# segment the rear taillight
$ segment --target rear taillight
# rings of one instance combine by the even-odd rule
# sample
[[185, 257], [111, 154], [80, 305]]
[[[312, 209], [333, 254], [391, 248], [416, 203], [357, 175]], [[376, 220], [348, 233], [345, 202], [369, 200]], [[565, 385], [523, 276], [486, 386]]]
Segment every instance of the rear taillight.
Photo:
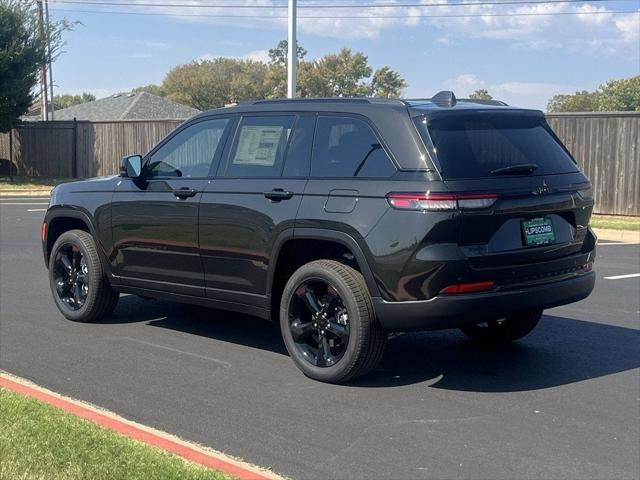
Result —
[[434, 193], [429, 192], [425, 193], [391, 193], [387, 195], [388, 202], [393, 207], [397, 209], [412, 210], [437, 211], [463, 209], [478, 209], [487, 208], [493, 205], [498, 197], [496, 194], [488, 193]]
[[588, 201], [592, 201], [594, 198], [594, 194], [592, 184], [588, 183], [588, 184], [581, 185], [578, 189], [578, 194], [583, 200]]
[[439, 292], [442, 294], [457, 294], [468, 293], [481, 292], [488, 291], [492, 289], [495, 283], [492, 281], [483, 281], [485, 282], [464, 283], [458, 284], [454, 284], [446, 287]]

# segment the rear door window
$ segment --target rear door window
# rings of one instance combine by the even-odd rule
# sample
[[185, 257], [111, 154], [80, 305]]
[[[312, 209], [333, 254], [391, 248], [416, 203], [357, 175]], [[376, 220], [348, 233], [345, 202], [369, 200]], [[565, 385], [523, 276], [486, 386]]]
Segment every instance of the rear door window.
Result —
[[352, 177], [388, 177], [394, 174], [396, 170], [393, 164], [376, 135], [368, 124], [362, 120], [350, 117], [330, 116], [320, 116], [317, 121], [312, 167], [312, 176], [316, 178], [329, 177], [339, 178]]
[[495, 170], [516, 165], [533, 164], [537, 166], [532, 175], [545, 175], [576, 172], [577, 166], [542, 117], [530, 115], [500, 114], [484, 113], [454, 114], [428, 119], [424, 117], [416, 117], [414, 121], [427, 147], [439, 164], [443, 177], [448, 179], [465, 178], [490, 177]]

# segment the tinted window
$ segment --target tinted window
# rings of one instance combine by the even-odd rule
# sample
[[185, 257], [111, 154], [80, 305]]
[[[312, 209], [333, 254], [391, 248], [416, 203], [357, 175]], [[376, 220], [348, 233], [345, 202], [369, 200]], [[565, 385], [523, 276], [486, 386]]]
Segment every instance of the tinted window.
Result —
[[316, 121], [315, 116], [300, 116], [295, 125], [294, 130], [287, 152], [285, 164], [283, 172], [283, 176], [288, 177], [307, 177], [309, 173], [314, 131]]
[[438, 159], [444, 178], [467, 178], [491, 176], [491, 172], [501, 168], [522, 164], [533, 164], [538, 165], [532, 175], [544, 175], [577, 171], [576, 165], [552, 133], [542, 117], [521, 115], [476, 113], [450, 115], [430, 120], [418, 117], [415, 122], [429, 150]]
[[229, 120], [225, 118], [208, 120], [196, 123], [186, 128], [174, 136], [152, 155], [147, 166], [147, 173], [149, 177], [208, 177], [212, 161], [221, 145], [221, 140]]
[[314, 148], [314, 155], [312, 165], [312, 176], [317, 177], [352, 177], [356, 176], [387, 177], [394, 173], [395, 169], [375, 134], [367, 123], [359, 119], [344, 117], [331, 117], [318, 117]]
[[226, 173], [227, 176], [238, 177], [248, 177], [279, 176], [282, 169], [284, 156], [295, 118], [294, 116], [274, 116], [270, 117], [242, 117], [237, 130]]

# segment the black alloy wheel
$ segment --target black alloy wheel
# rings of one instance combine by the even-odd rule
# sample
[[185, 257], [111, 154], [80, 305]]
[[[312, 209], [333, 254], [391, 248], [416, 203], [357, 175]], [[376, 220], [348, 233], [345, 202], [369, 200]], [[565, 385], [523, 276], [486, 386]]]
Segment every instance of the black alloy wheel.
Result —
[[329, 367], [336, 364], [343, 356], [348, 346], [350, 334], [349, 329], [349, 315], [343, 301], [335, 287], [319, 279], [308, 279], [298, 286], [290, 300], [289, 311], [289, 328], [296, 348], [305, 360], [318, 367]]
[[82, 252], [78, 246], [70, 244], [65, 244], [56, 253], [53, 264], [53, 273], [56, 292], [62, 304], [67, 308], [73, 311], [77, 311], [85, 304], [89, 291], [89, 276], [90, 274], [86, 260]]
[[53, 244], [49, 260], [49, 283], [56, 304], [63, 316], [72, 321], [85, 322], [100, 320], [110, 315], [117, 305], [119, 293], [113, 290], [103, 270], [96, 244], [89, 232], [78, 230], [71, 230], [61, 234]]

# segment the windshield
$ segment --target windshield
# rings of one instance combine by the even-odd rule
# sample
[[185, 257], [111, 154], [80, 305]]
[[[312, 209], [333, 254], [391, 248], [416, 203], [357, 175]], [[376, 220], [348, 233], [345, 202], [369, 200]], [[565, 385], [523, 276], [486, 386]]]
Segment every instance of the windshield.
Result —
[[[446, 115], [430, 119], [423, 116], [413, 119], [428, 149], [440, 167], [443, 177], [447, 179], [489, 177], [502, 169], [501, 174], [526, 175], [544, 175], [577, 172], [576, 164], [552, 132], [542, 117], [518, 114], [490, 113], [483, 112]], [[506, 167], [535, 165], [535, 168], [511, 169]]]

